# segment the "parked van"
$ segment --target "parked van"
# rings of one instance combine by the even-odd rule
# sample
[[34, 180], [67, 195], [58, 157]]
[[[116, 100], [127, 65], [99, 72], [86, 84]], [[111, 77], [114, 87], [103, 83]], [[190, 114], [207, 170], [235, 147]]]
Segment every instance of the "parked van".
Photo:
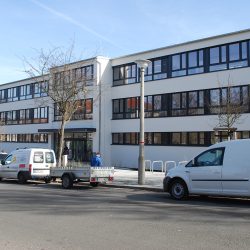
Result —
[[185, 198], [190, 194], [209, 195], [235, 196], [250, 197], [250, 139], [243, 139], [241, 140], [237, 140], [227, 141], [212, 145], [206, 150], [198, 155], [185, 165], [176, 166], [169, 171], [163, 181], [163, 188], [165, 192], [169, 192], [172, 198], [179, 200]]
[[56, 162], [55, 155], [54, 151], [49, 149], [35, 148], [26, 148], [24, 149], [18, 149], [10, 153], [5, 159], [1, 161], [0, 170], [0, 179], [5, 178], [18, 179], [18, 183], [26, 183], [27, 180], [32, 179], [43, 179], [46, 183], [50, 181], [50, 167], [56, 167]]

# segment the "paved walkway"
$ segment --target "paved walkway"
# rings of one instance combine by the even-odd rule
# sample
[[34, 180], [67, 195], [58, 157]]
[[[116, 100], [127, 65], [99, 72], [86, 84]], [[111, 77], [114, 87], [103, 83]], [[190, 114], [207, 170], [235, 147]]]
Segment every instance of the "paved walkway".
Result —
[[121, 187], [133, 188], [150, 190], [155, 191], [162, 191], [163, 187], [163, 181], [165, 174], [166, 173], [158, 172], [152, 172], [146, 171], [145, 174], [145, 185], [138, 185], [138, 171], [136, 170], [122, 169], [115, 169], [114, 177], [114, 181], [111, 183], [106, 185], [112, 186]]

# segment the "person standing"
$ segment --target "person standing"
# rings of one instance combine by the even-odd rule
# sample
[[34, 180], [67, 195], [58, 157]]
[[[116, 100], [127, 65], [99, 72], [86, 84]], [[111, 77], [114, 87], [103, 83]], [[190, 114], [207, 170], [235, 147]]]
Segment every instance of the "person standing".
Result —
[[91, 166], [102, 166], [103, 165], [102, 160], [100, 153], [101, 152], [98, 152], [94, 153], [93, 157], [91, 159]]

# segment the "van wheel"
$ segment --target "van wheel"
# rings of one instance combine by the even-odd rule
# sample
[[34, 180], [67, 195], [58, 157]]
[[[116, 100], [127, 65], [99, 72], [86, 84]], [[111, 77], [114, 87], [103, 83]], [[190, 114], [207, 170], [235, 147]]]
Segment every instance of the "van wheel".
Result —
[[44, 180], [46, 184], [50, 183], [51, 182], [51, 178], [49, 177], [45, 177]]
[[18, 178], [18, 183], [20, 184], [24, 184], [28, 181], [27, 180], [24, 174], [23, 173], [19, 173]]
[[72, 188], [73, 184], [73, 180], [70, 175], [66, 174], [67, 175], [63, 175], [62, 178], [62, 186], [64, 189], [68, 189]]
[[92, 182], [89, 184], [93, 187], [96, 187], [100, 184], [97, 182]]
[[170, 194], [173, 199], [180, 200], [186, 198], [188, 195], [188, 190], [186, 184], [181, 180], [174, 180], [170, 188]]

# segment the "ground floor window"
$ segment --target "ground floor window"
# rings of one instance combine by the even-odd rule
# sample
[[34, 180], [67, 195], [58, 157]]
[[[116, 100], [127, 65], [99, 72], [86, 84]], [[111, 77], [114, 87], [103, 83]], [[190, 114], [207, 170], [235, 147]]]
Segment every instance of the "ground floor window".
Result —
[[[202, 132], [204, 131], [194, 132], [145, 132], [145, 145], [171, 146], [209, 146], [217, 142], [220, 142], [228, 139], [228, 134], [225, 132], [220, 132], [216, 135], [214, 131], [208, 131]], [[112, 145], [138, 145], [139, 139], [139, 133], [133, 132], [131, 133], [112, 133]], [[236, 139], [243, 139], [250, 138], [250, 131], [236, 131]]]

